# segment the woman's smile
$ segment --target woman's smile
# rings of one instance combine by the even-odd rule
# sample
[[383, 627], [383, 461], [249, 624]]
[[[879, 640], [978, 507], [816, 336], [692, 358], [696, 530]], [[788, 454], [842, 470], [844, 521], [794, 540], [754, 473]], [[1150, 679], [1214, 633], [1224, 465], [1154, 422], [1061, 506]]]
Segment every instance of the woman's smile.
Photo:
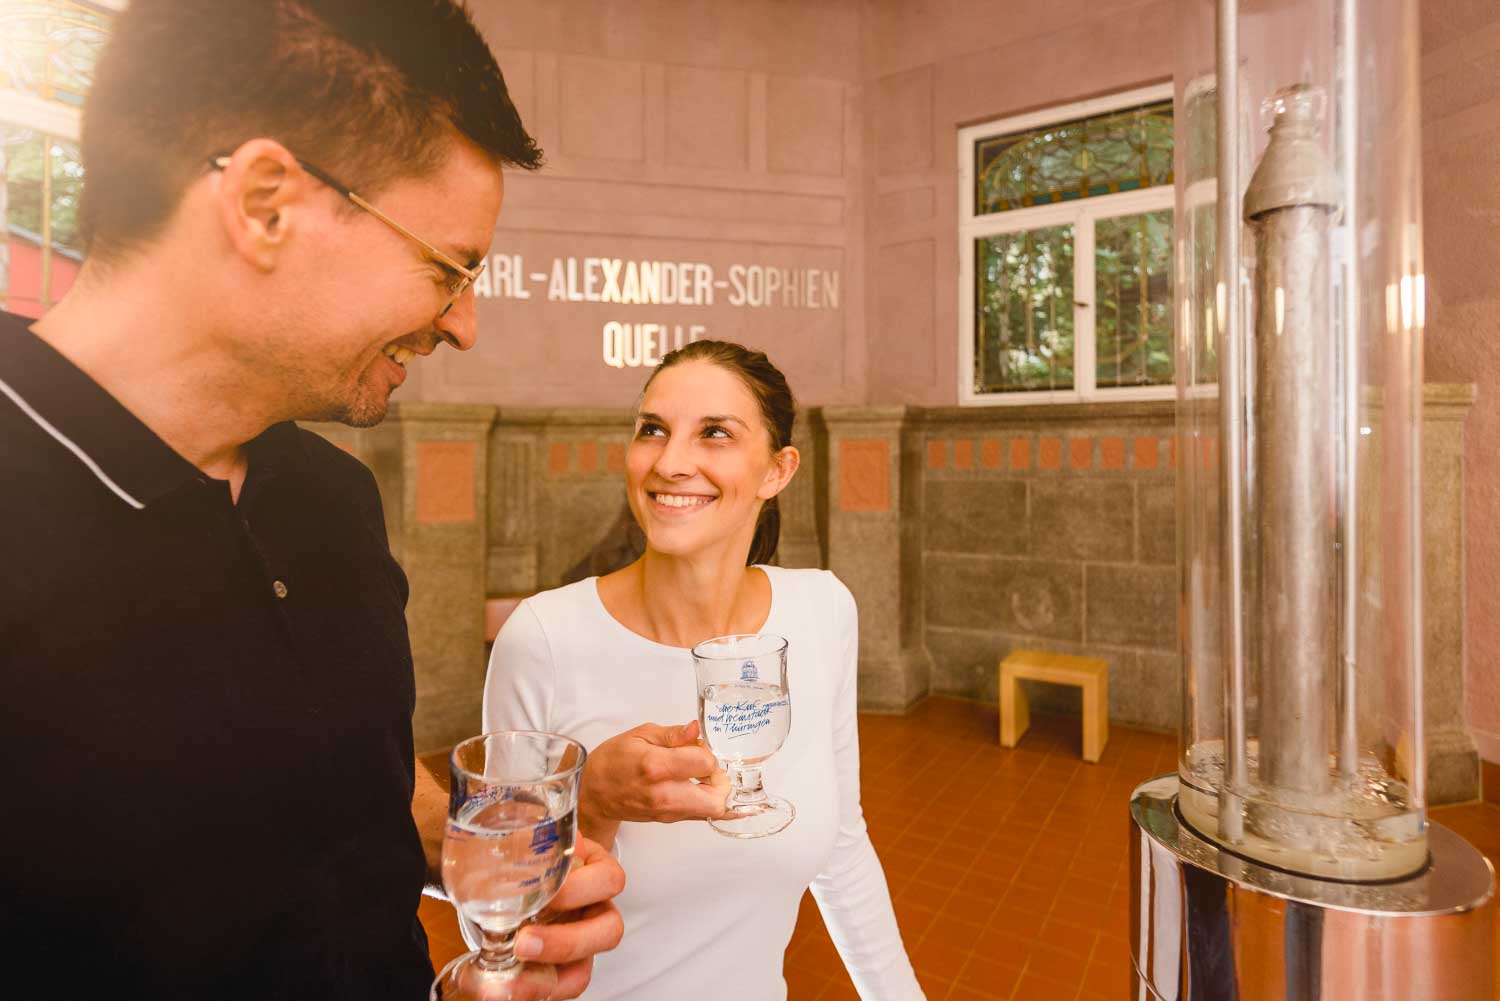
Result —
[[670, 516], [679, 516], [697, 513], [705, 509], [717, 499], [716, 495], [676, 492], [648, 492], [654, 511]]

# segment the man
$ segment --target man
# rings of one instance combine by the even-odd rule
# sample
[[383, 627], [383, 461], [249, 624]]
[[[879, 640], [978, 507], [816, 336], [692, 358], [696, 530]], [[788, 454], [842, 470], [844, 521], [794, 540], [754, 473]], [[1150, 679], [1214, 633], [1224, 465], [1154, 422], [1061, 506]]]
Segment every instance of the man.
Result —
[[[522, 127], [490, 50], [453, 0], [135, 0], [117, 19], [83, 114], [84, 225], [91, 253], [70, 296], [36, 324], [0, 316], [0, 775], [6, 803], [0, 829], [0, 994], [6, 997], [422, 999], [433, 975], [415, 910], [422, 887], [436, 881], [444, 798], [424, 772], [415, 779], [411, 730], [414, 683], [404, 616], [406, 580], [390, 556], [376, 484], [365, 468], [291, 420], [376, 424], [409, 365], [443, 345], [465, 351], [476, 338], [471, 280], [490, 244], [503, 195], [502, 164], [534, 168], [541, 155]], [[550, 923], [523, 930], [516, 951], [536, 964], [537, 996], [574, 997], [586, 986], [592, 955], [618, 943], [621, 869], [595, 846], [582, 842]]]

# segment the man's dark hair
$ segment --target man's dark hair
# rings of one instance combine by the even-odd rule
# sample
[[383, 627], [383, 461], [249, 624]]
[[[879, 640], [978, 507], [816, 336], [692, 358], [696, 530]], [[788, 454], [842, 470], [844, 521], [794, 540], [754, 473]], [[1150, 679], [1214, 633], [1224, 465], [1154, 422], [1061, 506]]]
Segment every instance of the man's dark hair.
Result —
[[84, 106], [81, 146], [85, 177], [79, 224], [91, 252], [106, 254], [152, 239], [175, 210], [187, 186], [207, 168], [209, 156], [230, 152], [252, 138], [269, 137], [367, 197], [398, 179], [423, 176], [437, 168], [454, 129], [473, 142], [497, 162], [533, 169], [543, 156], [521, 122], [494, 57], [464, 7], [451, 0], [134, 0], [115, 20]]

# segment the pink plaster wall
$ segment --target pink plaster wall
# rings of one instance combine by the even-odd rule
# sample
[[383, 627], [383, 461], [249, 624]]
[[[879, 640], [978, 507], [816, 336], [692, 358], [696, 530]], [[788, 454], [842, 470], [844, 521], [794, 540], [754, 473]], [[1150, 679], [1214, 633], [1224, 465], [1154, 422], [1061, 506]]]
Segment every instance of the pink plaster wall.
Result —
[[1500, 509], [1500, 466], [1495, 459], [1494, 442], [1500, 439], [1500, 285], [1496, 254], [1500, 244], [1500, 7], [1491, 0], [1426, 0], [1422, 5], [1425, 265], [1427, 277], [1426, 380], [1478, 383], [1479, 394], [1465, 428], [1466, 526], [1465, 686], [1468, 721], [1485, 760], [1500, 761], [1500, 557], [1500, 535], [1485, 529]]
[[[478, 19], [497, 52], [523, 116], [548, 153], [549, 166], [536, 176], [512, 172], [494, 251], [522, 257], [524, 274], [544, 271], [560, 256], [672, 260], [705, 264], [722, 280], [735, 263], [839, 272], [842, 293], [837, 309], [731, 307], [719, 296], [713, 305], [631, 306], [590, 302], [557, 304], [523, 274], [529, 300], [493, 293], [479, 302], [480, 346], [466, 356], [443, 352], [413, 369], [407, 398], [530, 406], [623, 406], [632, 402], [649, 369], [609, 367], [602, 360], [602, 325], [612, 319], [744, 340], [765, 348], [783, 365], [803, 402], [952, 404], [957, 400], [957, 129], [966, 125], [1167, 80], [1172, 72], [1173, 0], [816, 0], [472, 0]], [[1500, 469], [1486, 449], [1500, 434], [1500, 286], [1493, 249], [1500, 246], [1500, 7], [1492, 0], [1422, 0], [1425, 205], [1428, 288], [1427, 379], [1479, 383], [1481, 394], [1468, 423], [1465, 460], [1469, 525], [1482, 525], [1500, 506]], [[1466, 535], [1466, 678], [1468, 716], [1486, 759], [1500, 758], [1500, 534], [1470, 530]], [[1046, 444], [1034, 462], [1061, 463], [1061, 441]]]
[[988, 0], [933, 0], [922, 3], [867, 3], [864, 55], [867, 234], [869, 317], [867, 389], [871, 401], [945, 405], [957, 403], [958, 255], [957, 129], [967, 125], [1171, 79], [1171, 0], [1038, 0], [1018, 5]]
[[[606, 322], [660, 324], [645, 352], [651, 358], [694, 333], [742, 340], [770, 350], [806, 403], [876, 402], [953, 403], [957, 396], [956, 129], [966, 124], [1164, 80], [1170, 76], [1171, 0], [1049, 0], [1017, 5], [974, 0], [923, 2], [728, 0], [474, 0], [477, 19], [500, 58], [519, 109], [549, 155], [546, 170], [533, 176], [511, 171], [494, 253], [521, 261], [491, 262], [489, 295], [479, 297], [480, 345], [466, 357], [443, 353], [412, 371], [406, 398], [536, 405], [627, 405], [647, 375], [646, 366], [611, 367], [603, 358]], [[653, 305], [549, 301], [543, 273], [568, 256], [681, 261], [708, 266], [717, 285], [713, 304]], [[726, 279], [735, 264], [839, 274], [839, 302], [822, 308], [730, 306]], [[501, 270], [519, 271], [519, 285], [502, 286]]]
[[[477, 21], [496, 51], [523, 119], [547, 153], [547, 166], [536, 175], [511, 170], [486, 284], [478, 285], [479, 345], [465, 356], [443, 351], [412, 371], [405, 398], [529, 406], [628, 406], [635, 400], [654, 360], [681, 340], [701, 336], [740, 340], [768, 350], [807, 404], [865, 400], [863, 227], [859, 114], [861, 10], [858, 0], [794, 3], [768, 0], [472, 0]], [[643, 304], [549, 299], [553, 262], [572, 257], [578, 274], [574, 294], [586, 295], [587, 257], [623, 262], [677, 262], [705, 268], [707, 302]], [[820, 296], [777, 294], [769, 305], [731, 305], [736, 267], [819, 274]], [[612, 366], [605, 350], [606, 324], [620, 323], [628, 340]], [[837, 274], [836, 301], [825, 283]]]

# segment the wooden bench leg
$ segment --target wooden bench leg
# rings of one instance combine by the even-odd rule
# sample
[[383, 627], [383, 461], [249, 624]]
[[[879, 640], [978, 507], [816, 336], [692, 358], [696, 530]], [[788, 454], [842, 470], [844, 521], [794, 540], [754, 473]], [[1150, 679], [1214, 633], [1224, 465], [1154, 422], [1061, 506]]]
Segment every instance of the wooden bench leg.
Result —
[[1013, 748], [1029, 727], [1029, 706], [1026, 694], [1018, 678], [1005, 670], [1003, 664], [1000, 669], [999, 697], [1000, 705], [1000, 742], [1002, 747]]
[[1082, 687], [1083, 744], [1082, 755], [1086, 762], [1098, 763], [1108, 739], [1108, 692], [1107, 679], [1102, 677], [1085, 683]]

